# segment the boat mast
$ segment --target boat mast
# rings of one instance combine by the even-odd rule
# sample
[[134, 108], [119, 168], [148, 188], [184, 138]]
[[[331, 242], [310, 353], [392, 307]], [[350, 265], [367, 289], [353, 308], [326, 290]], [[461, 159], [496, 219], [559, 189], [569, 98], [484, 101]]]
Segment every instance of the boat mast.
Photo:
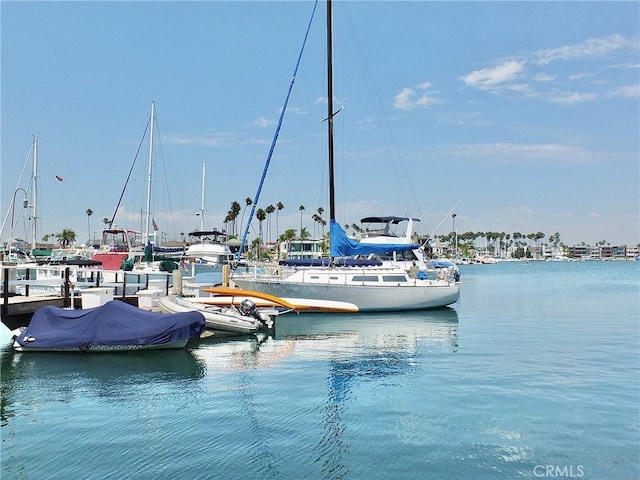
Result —
[[149, 148], [148, 173], [147, 182], [147, 197], [146, 214], [145, 237], [145, 244], [148, 244], [150, 240], [150, 221], [151, 215], [150, 211], [151, 205], [151, 193], [152, 171], [153, 147], [154, 124], [155, 110], [155, 102], [152, 100], [151, 109], [150, 127]]
[[34, 136], [33, 141], [33, 145], [34, 155], [33, 159], [32, 182], [32, 206], [31, 204], [32, 212], [31, 219], [32, 223], [31, 227], [32, 227], [31, 249], [32, 253], [36, 248], [37, 236], [37, 222], [38, 218], [37, 213], [37, 162], [38, 138], [37, 136]]
[[202, 169], [202, 176], [201, 195], [201, 199], [200, 220], [200, 231], [204, 231], [205, 219], [204, 220], [205, 194], [205, 178], [206, 164], [203, 160]]
[[333, 74], [332, 59], [333, 55], [332, 36], [332, 0], [327, 0], [327, 77], [328, 91], [327, 89], [328, 100], [328, 117], [327, 119], [328, 133], [329, 187], [329, 210], [330, 222], [335, 221], [334, 188], [334, 149], [333, 126]]

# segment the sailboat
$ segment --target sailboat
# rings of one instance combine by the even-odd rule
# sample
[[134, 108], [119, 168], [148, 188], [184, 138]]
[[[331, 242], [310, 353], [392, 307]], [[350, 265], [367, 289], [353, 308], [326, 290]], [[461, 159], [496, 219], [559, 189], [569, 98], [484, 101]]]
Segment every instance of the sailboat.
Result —
[[[113, 218], [110, 226], [102, 231], [102, 239], [100, 250], [91, 258], [101, 263], [103, 271], [117, 272], [124, 270], [135, 270], [135, 273], [156, 273], [162, 271], [167, 271], [163, 262], [153, 257], [153, 245], [156, 240], [156, 226], [150, 212], [151, 206], [151, 195], [153, 156], [154, 128], [155, 116], [155, 102], [151, 103], [149, 142], [149, 155], [148, 159], [145, 232], [141, 232], [113, 225]], [[152, 223], [154, 233], [151, 233]]]
[[215, 270], [220, 270], [223, 265], [231, 264], [234, 258], [234, 254], [226, 243], [228, 239], [227, 233], [223, 231], [214, 230], [205, 230], [205, 177], [206, 165], [203, 161], [202, 170], [201, 207], [197, 213], [200, 219], [200, 229], [192, 231], [188, 234], [189, 240], [189, 244], [184, 251], [183, 258], [191, 262], [207, 266]]
[[[22, 180], [22, 174], [18, 185], [14, 191], [13, 200], [0, 227], [0, 236], [3, 232], [11, 215], [11, 222], [9, 226], [9, 238], [5, 245], [0, 242], [0, 253], [3, 261], [16, 263], [22, 266], [35, 265], [35, 259], [33, 255], [36, 250], [37, 244], [37, 223], [39, 219], [37, 212], [38, 204], [37, 182], [38, 178], [37, 170], [38, 168], [38, 137], [34, 135], [29, 157], [32, 157], [32, 172], [30, 182], [30, 187], [20, 188], [20, 183]], [[30, 244], [23, 240], [13, 238], [17, 224], [15, 220], [20, 215], [20, 207], [16, 207], [16, 202], [19, 191], [24, 195], [24, 199], [21, 203], [23, 208], [29, 208], [31, 211], [29, 215], [30, 219]], [[25, 189], [29, 189], [29, 193]]]
[[244, 289], [257, 291], [288, 299], [297, 298], [345, 302], [355, 305], [359, 311], [394, 311], [417, 310], [443, 307], [455, 303], [459, 297], [459, 287], [456, 282], [445, 279], [426, 279], [410, 276], [406, 270], [397, 265], [383, 265], [380, 261], [365, 259], [371, 254], [418, 249], [420, 245], [408, 244], [362, 243], [349, 238], [335, 218], [333, 118], [333, 61], [332, 2], [327, 0], [327, 86], [328, 110], [327, 114], [328, 138], [330, 241], [330, 259], [316, 259], [306, 262], [281, 261], [277, 270], [266, 273], [257, 267], [236, 270], [231, 278], [234, 283]]

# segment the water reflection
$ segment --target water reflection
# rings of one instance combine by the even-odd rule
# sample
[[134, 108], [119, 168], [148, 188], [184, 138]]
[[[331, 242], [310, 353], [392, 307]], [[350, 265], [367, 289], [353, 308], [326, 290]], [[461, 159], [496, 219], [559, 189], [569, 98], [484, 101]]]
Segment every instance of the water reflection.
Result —
[[29, 352], [21, 353], [14, 352], [11, 346], [7, 346], [2, 351], [0, 359], [2, 378], [2, 397], [0, 407], [0, 416], [3, 426], [12, 415], [11, 402], [25, 393], [38, 391], [38, 396], [44, 399], [57, 399], [64, 402], [70, 402], [78, 396], [88, 394], [104, 397], [116, 397], [122, 395], [128, 385], [148, 385], [187, 380], [195, 380], [205, 377], [205, 368], [201, 361], [196, 358], [190, 350], [185, 349], [129, 352], [80, 354], [72, 353]]
[[[266, 470], [278, 469], [269, 446], [268, 429], [260, 415], [261, 395], [272, 395], [278, 391], [275, 383], [286, 382], [294, 392], [299, 385], [308, 383], [314, 391], [306, 399], [314, 398], [322, 413], [318, 429], [318, 435], [312, 445], [313, 468], [318, 470], [321, 478], [344, 478], [349, 472], [347, 459], [351, 456], [351, 442], [345, 433], [350, 409], [361, 392], [374, 388], [390, 388], [407, 381], [400, 378], [419, 374], [425, 363], [424, 356], [454, 355], [458, 350], [458, 316], [455, 309], [447, 308], [431, 311], [392, 313], [330, 314], [289, 314], [278, 318], [274, 334], [233, 339], [201, 340], [193, 352], [206, 366], [209, 378], [223, 376], [214, 381], [213, 385], [232, 385], [238, 401], [238, 409], [251, 424], [252, 437], [260, 440], [262, 447], [254, 460]], [[275, 380], [273, 390], [264, 387], [264, 379]], [[290, 377], [291, 372], [296, 372], [296, 378]]]
[[385, 371], [395, 371], [398, 367], [398, 359], [418, 351], [455, 353], [458, 349], [457, 330], [459, 318], [455, 309], [446, 308], [437, 310], [395, 313], [319, 314], [289, 314], [278, 318], [275, 333], [271, 335], [263, 334], [255, 336], [201, 340], [193, 353], [206, 364], [208, 369], [219, 371], [233, 371], [257, 368], [269, 368], [289, 358], [309, 360], [337, 360], [342, 356], [358, 363], [349, 367], [367, 376], [378, 375]]
[[456, 338], [458, 318], [456, 310], [452, 308], [445, 308], [435, 310], [404, 312], [341, 314], [332, 315], [326, 314], [311, 314], [287, 315], [278, 319], [275, 334], [276, 339], [298, 338], [349, 335], [356, 335], [363, 338], [380, 338], [385, 342], [392, 342], [394, 338], [407, 338], [431, 340], [457, 346]]
[[450, 308], [435, 311], [386, 314], [362, 314], [344, 318], [325, 321], [321, 315], [309, 315], [297, 323], [282, 323], [277, 326], [276, 338], [300, 341], [313, 340], [331, 344], [326, 382], [327, 399], [323, 409], [323, 434], [313, 449], [316, 455], [315, 462], [319, 465], [324, 478], [344, 478], [348, 473], [348, 468], [343, 459], [348, 457], [350, 445], [343, 435], [346, 429], [345, 412], [354, 389], [358, 383], [367, 382], [385, 383], [393, 376], [413, 374], [420, 362], [417, 357], [435, 352], [454, 353], [458, 350], [457, 332], [458, 318], [456, 310]]

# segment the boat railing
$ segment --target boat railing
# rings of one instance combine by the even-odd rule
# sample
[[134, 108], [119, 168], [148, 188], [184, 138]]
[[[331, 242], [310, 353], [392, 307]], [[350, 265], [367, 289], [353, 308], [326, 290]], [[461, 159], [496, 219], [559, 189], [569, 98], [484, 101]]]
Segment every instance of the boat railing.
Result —
[[156, 287], [162, 286], [167, 294], [171, 286], [173, 275], [167, 272], [156, 272], [152, 274], [122, 271], [105, 271], [91, 267], [68, 266], [70, 265], [26, 267], [14, 264], [3, 264], [1, 269], [0, 286], [3, 299], [18, 295], [25, 296], [58, 295], [64, 297], [87, 288], [109, 287], [114, 289], [114, 295], [123, 297], [135, 294], [140, 290], [149, 288], [150, 283]]

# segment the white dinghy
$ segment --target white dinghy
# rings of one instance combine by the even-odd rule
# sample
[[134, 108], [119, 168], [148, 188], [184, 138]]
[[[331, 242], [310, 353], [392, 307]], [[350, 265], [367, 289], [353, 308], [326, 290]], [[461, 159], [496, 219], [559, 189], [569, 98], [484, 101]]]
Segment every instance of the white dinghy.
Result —
[[249, 334], [254, 333], [261, 329], [272, 329], [275, 323], [274, 318], [276, 313], [275, 309], [272, 316], [264, 310], [259, 310], [254, 303], [247, 299], [239, 305], [220, 306], [207, 304], [190, 300], [181, 296], [169, 295], [159, 299], [159, 307], [162, 312], [169, 313], [176, 313], [192, 311], [196, 311], [204, 315], [206, 328], [210, 330], [230, 332], [241, 334]]

